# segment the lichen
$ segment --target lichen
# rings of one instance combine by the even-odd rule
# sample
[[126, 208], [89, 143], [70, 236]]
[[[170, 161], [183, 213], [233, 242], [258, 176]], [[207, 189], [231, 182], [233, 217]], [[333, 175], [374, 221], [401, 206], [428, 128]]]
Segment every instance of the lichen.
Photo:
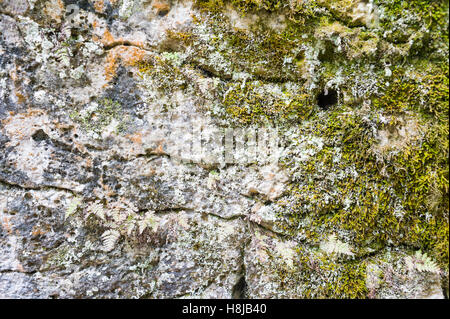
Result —
[[[67, 242], [49, 252], [46, 267], [98, 269], [96, 262], [128, 262], [128, 255], [144, 254], [122, 267], [111, 266], [113, 274], [131, 273], [136, 282], [129, 284], [126, 277], [119, 277], [121, 284], [138, 285], [133, 296], [156, 297], [198, 297], [221, 291], [225, 297], [244, 279], [252, 296], [311, 298], [365, 298], [405, 296], [401, 288], [408, 277], [407, 289], [419, 297], [427, 288], [413, 286], [422, 281], [440, 290], [440, 277], [448, 278], [449, 245], [448, 156], [448, 1], [352, 0], [339, 1], [221, 0], [196, 0], [192, 9], [190, 2], [155, 3], [136, 1], [95, 2], [88, 14], [94, 16], [93, 32], [71, 32], [43, 27], [31, 19], [39, 10], [16, 20], [35, 67], [20, 67], [22, 55], [19, 49], [1, 76], [2, 97], [13, 87], [19, 104], [27, 106], [27, 92], [34, 92], [30, 105], [51, 106], [55, 99], [46, 98], [51, 91], [67, 92], [57, 97], [66, 102], [48, 112], [70, 123], [46, 124], [47, 141], [27, 137], [29, 145], [49, 148], [47, 168], [34, 178], [32, 187], [73, 188], [77, 197], [63, 210]], [[153, 120], [160, 126], [198, 121], [207, 134], [219, 126], [222, 131], [239, 127], [235, 142], [250, 142], [256, 135], [246, 134], [256, 127], [276, 127], [283, 149], [280, 165], [263, 168], [258, 160], [241, 163], [245, 151], [235, 156], [239, 163], [220, 163], [220, 167], [199, 162], [181, 163], [175, 157], [181, 138], [173, 146], [167, 136], [156, 136]], [[58, 228], [32, 225], [30, 232], [34, 237], [44, 236], [46, 230]], [[130, 118], [137, 131], [129, 135], [122, 134]], [[101, 139], [101, 145], [91, 142], [83, 146], [87, 136]], [[73, 174], [66, 158], [80, 164]], [[73, 105], [70, 120], [64, 117], [64, 108]], [[85, 292], [87, 296], [101, 295], [96, 287]], [[122, 98], [119, 94], [130, 84], [130, 94]], [[15, 165], [22, 171], [29, 172], [29, 165]], [[210, 140], [201, 136], [200, 143], [208, 144]], [[60, 145], [75, 144], [70, 151]], [[137, 27], [138, 19], [146, 21]]]
[[88, 132], [92, 132], [94, 137], [99, 138], [108, 126], [113, 123], [114, 125], [113, 129], [116, 134], [124, 131], [126, 127], [127, 121], [123, 114], [121, 106], [119, 102], [106, 98], [97, 100], [99, 102], [93, 102], [86, 108], [79, 111], [74, 111], [69, 115], [73, 120], [80, 123], [82, 128]]
[[[287, 209], [281, 218], [296, 228], [303, 219], [309, 220], [302, 228], [314, 241], [332, 231], [340, 230], [353, 242], [359, 244], [360, 254], [364, 254], [368, 248], [379, 249], [388, 245], [406, 245], [421, 248], [427, 251], [445, 267], [448, 261], [448, 71], [441, 69], [440, 73], [426, 74], [420, 81], [420, 85], [414, 81], [394, 80], [386, 93], [375, 99], [372, 109], [361, 112], [344, 105], [337, 107], [325, 117], [318, 115], [302, 128], [303, 134], [324, 138], [327, 142], [314, 156], [300, 162], [290, 157], [285, 163], [304, 179], [293, 185], [290, 198], [279, 203]], [[374, 152], [374, 147], [378, 142], [376, 132], [387, 127], [395, 129], [401, 114], [415, 114], [423, 133], [401, 149], [383, 154]], [[399, 75], [394, 71], [394, 78]]]

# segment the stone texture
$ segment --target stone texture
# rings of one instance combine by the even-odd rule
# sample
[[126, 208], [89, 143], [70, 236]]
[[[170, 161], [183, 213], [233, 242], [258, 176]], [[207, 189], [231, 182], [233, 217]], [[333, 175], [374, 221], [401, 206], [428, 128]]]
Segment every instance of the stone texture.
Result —
[[[380, 68], [375, 59], [391, 60], [393, 64], [413, 54], [414, 46], [427, 37], [420, 33], [396, 35], [410, 40], [399, 43], [381, 35], [384, 26], [378, 21], [384, 11], [370, 1], [305, 1], [312, 6], [303, 16], [326, 15], [331, 23], [317, 24], [280, 46], [276, 40], [293, 32], [288, 26], [303, 15], [292, 16], [289, 10], [303, 2], [283, 1], [283, 8], [259, 7], [262, 2], [248, 1], [251, 6], [246, 15], [227, 2], [218, 17], [200, 5], [206, 1], [125, 0], [121, 1], [0, 0], [0, 298], [283, 298], [334, 297], [313, 292], [337, 274], [307, 275], [305, 267], [318, 270], [327, 259], [344, 266], [356, 262], [350, 257], [327, 256], [305, 230], [311, 219], [293, 206], [299, 196], [292, 194], [311, 177], [299, 168], [317, 155], [325, 144], [332, 142], [300, 132], [306, 115], [320, 112], [315, 101], [309, 110], [304, 104], [323, 89], [338, 90], [340, 103], [356, 105], [354, 113], [364, 116], [372, 98], [392, 74], [389, 64]], [[440, 266], [438, 273], [406, 269], [404, 259], [419, 248], [400, 244], [374, 248], [371, 242], [357, 251], [366, 276], [360, 297], [381, 298], [448, 298], [448, 267]], [[277, 123], [281, 160], [273, 162], [251, 157], [250, 150], [234, 150], [230, 159], [224, 151], [227, 128], [235, 135], [235, 143], [250, 143], [253, 117], [262, 116], [263, 128]], [[395, 153], [421, 137], [418, 121], [413, 116], [400, 119], [395, 129], [373, 127], [377, 138], [372, 147], [375, 154]], [[337, 57], [343, 53], [346, 61], [377, 66], [345, 75]], [[322, 184], [358, 175], [350, 166], [339, 172], [323, 172]], [[291, 215], [302, 216], [295, 233], [282, 225]], [[331, 65], [340, 70], [325, 82], [324, 68]], [[337, 227], [338, 237], [351, 243], [352, 235]], [[448, 55], [448, 46], [436, 50], [436, 60]], [[303, 208], [312, 209], [305, 200]]]

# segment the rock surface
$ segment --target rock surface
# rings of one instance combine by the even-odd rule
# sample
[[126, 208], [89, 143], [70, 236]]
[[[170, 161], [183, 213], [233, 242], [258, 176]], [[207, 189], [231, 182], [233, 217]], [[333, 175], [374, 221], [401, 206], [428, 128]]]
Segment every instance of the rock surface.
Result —
[[0, 298], [448, 298], [448, 1], [350, 0], [274, 0], [0, 0]]

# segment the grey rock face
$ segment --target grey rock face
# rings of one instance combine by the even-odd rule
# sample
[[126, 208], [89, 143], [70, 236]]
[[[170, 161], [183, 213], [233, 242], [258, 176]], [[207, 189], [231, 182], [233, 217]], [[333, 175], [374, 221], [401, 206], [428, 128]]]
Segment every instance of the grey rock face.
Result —
[[[16, 1], [2, 0], [0, 8], [0, 298], [291, 298], [322, 297], [310, 292], [321, 289], [328, 278], [305, 273], [305, 264], [312, 269], [328, 259], [344, 267], [355, 264], [351, 240], [344, 231], [337, 234], [350, 243], [332, 239], [325, 246], [310, 240], [300, 230], [294, 235], [279, 224], [294, 184], [306, 177], [296, 174], [295, 165], [313, 157], [326, 141], [299, 134], [300, 120], [287, 112], [284, 118], [274, 105], [282, 102], [291, 105], [292, 96], [305, 89], [315, 92], [320, 85], [320, 60], [329, 45], [340, 47], [340, 42], [355, 38], [344, 26], [330, 25], [316, 32], [320, 40], [314, 45], [303, 43], [285, 52], [283, 63], [277, 64], [247, 43], [258, 42], [251, 28], [261, 18], [271, 30], [285, 30], [289, 15], [286, 11], [243, 15], [229, 5], [223, 13], [224, 25], [215, 24], [211, 14], [191, 1], [94, 0], [86, 1]], [[426, 268], [408, 268], [406, 260], [417, 249], [384, 247], [357, 256], [364, 260], [361, 296], [377, 298], [444, 298], [442, 283], [449, 273], [429, 260]], [[354, 28], [375, 28], [376, 11], [358, 5], [349, 13], [321, 1], [317, 12], [333, 12]], [[254, 127], [238, 116], [246, 103], [266, 110], [269, 115], [262, 126]], [[361, 100], [376, 85], [367, 81], [350, 88], [359, 92], [344, 99]], [[353, 54], [371, 55], [370, 43], [365, 43], [361, 51]], [[240, 33], [235, 38], [225, 38], [230, 29]], [[338, 277], [332, 270], [323, 276]], [[246, 93], [241, 92], [248, 85], [253, 88]], [[233, 148], [227, 149], [230, 134]], [[419, 258], [414, 264], [427, 263]], [[402, 54], [392, 49], [389, 54]]]

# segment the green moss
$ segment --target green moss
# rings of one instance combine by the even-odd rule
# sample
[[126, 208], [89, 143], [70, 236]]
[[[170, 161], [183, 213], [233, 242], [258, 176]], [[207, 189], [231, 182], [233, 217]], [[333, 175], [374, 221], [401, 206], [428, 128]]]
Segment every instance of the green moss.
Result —
[[191, 33], [181, 32], [176, 32], [172, 30], [168, 29], [166, 32], [168, 38], [182, 43], [186, 46], [192, 45], [192, 42], [193, 36]]
[[419, 61], [414, 64], [414, 78], [406, 74], [406, 70], [400, 67], [394, 70], [392, 77], [394, 79], [385, 90], [381, 97], [374, 99], [374, 106], [384, 110], [392, 114], [397, 114], [408, 110], [421, 112], [422, 114], [431, 116], [442, 122], [448, 119], [448, 103], [449, 89], [448, 64], [439, 65], [435, 65]]
[[[273, 82], [296, 81], [302, 78], [304, 74], [304, 50], [307, 43], [314, 41], [313, 33], [314, 25], [318, 23], [318, 19], [300, 14], [298, 19], [292, 15], [290, 19], [286, 19], [280, 23], [280, 28], [273, 28], [268, 25], [265, 17], [253, 15], [248, 21], [252, 21], [248, 28], [241, 29], [233, 27], [233, 23], [227, 15], [219, 14], [213, 10], [213, 14], [208, 16], [207, 21], [196, 19], [197, 23], [203, 23], [203, 31], [206, 26], [207, 31], [201, 34], [194, 34], [192, 38], [197, 54], [194, 59], [203, 64], [217, 65], [214, 60], [220, 55], [219, 63], [225, 60], [229, 63], [228, 75], [237, 72], [246, 72], [252, 74], [254, 78]], [[220, 11], [225, 7], [223, 1], [198, 1], [197, 5], [218, 7]], [[241, 1], [252, 7], [256, 1]], [[209, 41], [205, 42], [205, 33], [212, 36]], [[232, 2], [236, 9], [237, 2]], [[288, 6], [287, 2], [282, 6]], [[273, 8], [278, 7], [275, 3]], [[260, 2], [263, 7], [264, 2]]]
[[248, 124], [274, 122], [294, 120], [294, 121], [305, 120], [313, 113], [315, 107], [313, 99], [310, 94], [298, 92], [292, 92], [286, 91], [281, 95], [270, 91], [271, 87], [266, 87], [259, 81], [249, 82], [242, 83], [238, 82], [230, 85], [224, 96], [223, 101], [226, 111], [230, 115], [241, 123]]
[[80, 123], [83, 129], [87, 131], [95, 132], [97, 134], [101, 135], [102, 131], [111, 123], [114, 118], [119, 122], [117, 129], [118, 134], [119, 133], [125, 130], [126, 122], [123, 117], [121, 105], [116, 101], [112, 100], [108, 98], [104, 98], [97, 101], [98, 107], [94, 110], [89, 110], [86, 112], [81, 112], [75, 111], [70, 114], [70, 117], [75, 121]]
[[250, 12], [255, 12], [263, 10], [269, 12], [283, 11], [283, 12], [288, 14], [289, 18], [293, 21], [302, 22], [310, 18], [316, 17], [316, 9], [320, 8], [316, 0], [302, 1], [265, 0], [196, 0], [194, 5], [203, 10], [215, 13], [221, 12], [226, 6], [226, 4], [229, 4], [236, 9], [242, 14], [244, 15]]
[[[285, 209], [280, 214], [280, 226], [293, 236], [303, 233], [313, 244], [319, 242], [331, 232], [340, 232], [354, 245], [358, 257], [389, 246], [404, 245], [425, 251], [443, 265], [448, 264], [448, 93], [448, 63], [443, 57], [448, 56], [448, 11], [448, 2], [380, 0], [376, 2], [382, 12], [380, 25], [368, 29], [349, 28], [345, 20], [336, 23], [337, 15], [320, 9], [316, 1], [299, 2], [293, 7], [277, 1], [249, 1], [197, 0], [196, 5], [214, 14], [208, 16], [207, 22], [196, 20], [207, 31], [194, 31], [188, 36], [170, 35], [187, 46], [195, 46], [196, 56], [186, 63], [215, 70], [214, 75], [223, 79], [223, 90], [216, 95], [228, 115], [242, 125], [293, 120], [299, 125], [299, 136], [323, 140], [323, 146], [314, 150], [314, 155], [300, 161], [293, 156], [285, 158], [284, 164], [300, 177], [292, 184], [287, 196], [277, 203]], [[331, 81], [347, 99], [346, 104], [336, 106], [326, 112], [319, 112], [315, 105], [314, 91], [304, 90], [306, 49], [316, 49], [318, 44], [326, 46], [318, 57], [321, 63], [316, 68], [318, 91]], [[243, 13], [283, 10], [289, 17], [283, 30], [274, 30], [257, 21], [246, 30], [231, 27], [231, 22], [219, 13], [228, 2]], [[376, 151], [378, 146], [377, 134], [381, 131], [397, 131], [406, 118], [417, 123], [419, 134], [394, 151]], [[173, 88], [177, 66], [168, 61], [142, 65], [141, 70]], [[357, 297], [366, 294], [361, 284], [363, 266], [356, 261], [347, 268], [339, 264], [341, 283], [350, 281]], [[332, 288], [350, 297], [341, 285], [322, 288], [319, 295], [330, 296]], [[385, 62], [392, 62], [392, 76], [385, 75]], [[337, 52], [334, 40], [341, 37], [342, 51]], [[285, 89], [285, 83], [295, 83], [297, 91]], [[247, 80], [234, 80], [236, 74], [243, 75]], [[333, 266], [321, 260], [325, 270]], [[205, 42], [205, 33], [212, 36]]]
[[[257, 78], [278, 82], [297, 79], [301, 77], [304, 70], [300, 62], [304, 59], [303, 52], [298, 48], [306, 41], [299, 35], [306, 30], [299, 27], [290, 27], [279, 33], [261, 26], [259, 26], [250, 33], [242, 30], [237, 30], [225, 33], [223, 39], [227, 44], [227, 49], [222, 52], [225, 57], [230, 60], [236, 71], [243, 70], [252, 74]], [[285, 61], [291, 61], [288, 65]]]
[[258, 9], [264, 9], [268, 11], [274, 11], [279, 9], [285, 5], [282, 0], [231, 0], [232, 4], [244, 12], [253, 10]]
[[[180, 54], [176, 52], [164, 52], [159, 56], [155, 56], [147, 60], [139, 62], [137, 65], [140, 77], [149, 85], [153, 86], [152, 89], [155, 89], [166, 95], [170, 95], [177, 88], [186, 88], [185, 76], [181, 73], [180, 68], [183, 62], [180, 57]], [[147, 80], [151, 80], [151, 84], [147, 81]]]
[[212, 12], [220, 12], [224, 6], [224, 0], [196, 0], [195, 3], [196, 7], [205, 10]]
[[363, 299], [367, 297], [366, 276], [366, 263], [357, 261], [337, 261], [322, 254], [315, 254], [300, 252], [300, 262], [301, 274], [306, 280], [304, 298], [316, 298]]
[[295, 296], [289, 296], [292, 298], [310, 298], [319, 299], [326, 298], [345, 299], [349, 298], [356, 299], [362, 299], [367, 298], [368, 292], [366, 285], [366, 271], [367, 263], [345, 258], [338, 258], [335, 256], [329, 256], [318, 250], [299, 247], [297, 250], [297, 257], [294, 268], [288, 267], [277, 260], [280, 258], [269, 253], [269, 258], [271, 262], [271, 268], [281, 289], [298, 292]]
[[[314, 156], [300, 162], [289, 156], [285, 159], [285, 165], [295, 171], [301, 181], [293, 184], [289, 195], [278, 203], [285, 209], [280, 215], [280, 226], [295, 236], [300, 231], [313, 242], [318, 242], [331, 232], [342, 230], [357, 247], [357, 253], [363, 255], [371, 249], [377, 250], [390, 245], [407, 245], [427, 252], [443, 266], [448, 267], [449, 244], [448, 213], [449, 209], [448, 192], [449, 185], [448, 100], [448, 62], [436, 63], [413, 59], [408, 61], [409, 67], [399, 67], [394, 70], [388, 85], [373, 98], [371, 110], [360, 111], [347, 105], [340, 105], [325, 114], [316, 113], [302, 126], [300, 135], [324, 140], [323, 147], [315, 149]], [[409, 118], [418, 125], [415, 137], [410, 140], [405, 139], [402, 145], [394, 151], [375, 151], [378, 144], [377, 131], [395, 131], [405, 124], [403, 118]], [[324, 78], [332, 78], [336, 71], [335, 64], [325, 65]]]
[[[285, 225], [291, 225], [291, 230], [296, 233], [301, 221], [306, 218], [309, 222], [303, 225], [306, 235], [312, 239], [318, 240], [331, 231], [345, 230], [363, 254], [365, 247], [380, 248], [389, 245], [408, 245], [428, 251], [444, 265], [448, 263], [448, 121], [440, 122], [422, 120], [423, 126], [427, 128], [423, 138], [411, 143], [396, 153], [381, 160], [373, 151], [376, 141], [373, 135], [373, 125], [383, 130], [384, 124], [377, 121], [376, 113], [372, 113], [372, 119], [366, 115], [362, 116], [345, 107], [339, 107], [325, 118], [316, 117], [310, 128], [312, 134], [323, 138], [327, 143], [314, 157], [304, 163], [286, 163], [290, 165], [296, 165], [306, 180], [299, 185], [294, 185], [291, 191], [291, 202], [279, 202], [291, 210], [283, 217], [285, 229], [290, 229]], [[412, 107], [407, 100], [395, 100], [404, 108]], [[390, 104], [386, 104], [386, 112], [392, 112]], [[435, 100], [446, 100], [443, 95]], [[436, 97], [436, 93], [430, 93], [431, 97]], [[326, 178], [327, 174], [332, 174], [332, 178]], [[433, 109], [441, 110], [442, 105]], [[292, 198], [295, 205], [292, 209]], [[405, 93], [398, 93], [406, 97]]]
[[446, 0], [427, 1], [421, 0], [408, 1], [402, 0], [377, 0], [375, 3], [386, 10], [386, 15], [383, 21], [383, 25], [385, 28], [391, 26], [389, 23], [394, 18], [401, 18], [407, 15], [414, 15], [420, 18], [424, 23], [430, 27], [437, 25], [443, 25], [448, 15], [448, 1]]
[[[409, 37], [417, 32], [422, 28], [428, 29], [428, 34], [425, 39], [428, 45], [422, 47], [422, 53], [430, 52], [438, 48], [431, 44], [439, 43], [442, 44], [448, 43], [448, 0], [427, 1], [419, 0], [410, 1], [400, 0], [378, 0], [374, 3], [384, 11], [380, 21], [381, 26], [380, 30], [385, 33], [388, 40], [399, 43], [408, 41]], [[397, 22], [401, 21], [401, 25]]]
[[229, 3], [239, 10], [244, 13], [250, 11], [260, 10], [263, 9], [269, 11], [274, 11], [286, 6], [286, 3], [282, 3], [285, 1], [277, 0], [232, 0], [228, 1], [224, 0], [196, 0], [195, 2], [198, 7], [211, 11], [219, 11], [224, 8], [225, 4]]

